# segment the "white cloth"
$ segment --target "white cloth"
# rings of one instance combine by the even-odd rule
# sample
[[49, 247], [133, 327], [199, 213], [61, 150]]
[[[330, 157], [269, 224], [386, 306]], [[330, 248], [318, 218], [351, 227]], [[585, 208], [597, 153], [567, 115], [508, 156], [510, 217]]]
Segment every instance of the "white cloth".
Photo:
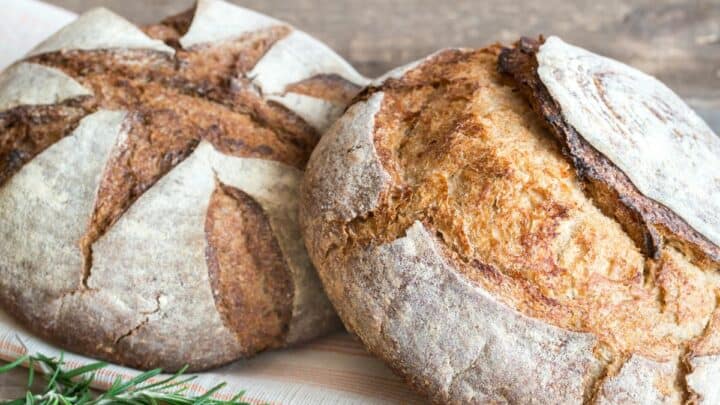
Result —
[[48, 36], [76, 18], [75, 14], [66, 10], [34, 0], [0, 0], [0, 6], [2, 6], [2, 16], [3, 22], [0, 26], [0, 70], [19, 59], [27, 52], [38, 44]]

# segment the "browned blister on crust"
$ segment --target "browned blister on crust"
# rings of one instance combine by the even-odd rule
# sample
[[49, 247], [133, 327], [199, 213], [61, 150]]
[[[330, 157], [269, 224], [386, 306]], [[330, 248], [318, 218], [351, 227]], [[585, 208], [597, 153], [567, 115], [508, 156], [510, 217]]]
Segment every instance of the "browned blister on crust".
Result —
[[601, 209], [622, 224], [624, 228], [646, 255], [653, 257], [659, 255], [663, 242], [680, 250], [703, 268], [714, 269], [720, 264], [720, 249], [688, 225], [683, 219], [663, 205], [643, 195], [632, 183], [626, 175], [578, 134], [574, 128], [565, 121], [560, 107], [553, 99], [537, 73], [538, 62], [535, 56], [543, 42], [542, 37], [538, 40], [523, 38], [512, 48], [505, 48], [499, 58], [499, 69], [513, 78], [534, 109], [545, 121], [548, 128], [561, 144], [563, 152], [575, 167], [579, 177], [583, 180], [587, 192]]
[[[631, 228], [634, 212], [599, 209], [596, 199], [602, 191], [591, 192], [566, 149], [517, 90], [515, 82], [496, 68], [502, 49], [498, 46], [480, 50], [445, 50], [381, 81], [359, 96], [343, 118], [322, 138], [309, 162], [301, 197], [301, 220], [307, 247], [330, 297], [347, 327], [409, 382], [439, 403], [594, 403], [655, 402], [678, 403], [695, 395], [686, 388], [686, 355], [701, 356], [720, 352], [713, 338], [720, 277], [702, 266], [706, 263], [672, 244], [644, 244], [642, 230]], [[367, 180], [355, 183], [347, 174]]]

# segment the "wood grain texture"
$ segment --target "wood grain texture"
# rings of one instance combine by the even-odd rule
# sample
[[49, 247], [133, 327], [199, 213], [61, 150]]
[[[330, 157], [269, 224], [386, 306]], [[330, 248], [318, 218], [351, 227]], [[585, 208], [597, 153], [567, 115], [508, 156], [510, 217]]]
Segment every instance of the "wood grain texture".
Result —
[[[26, 369], [16, 369], [6, 374], [0, 374], [0, 401], [22, 397], [24, 396], [27, 389], [28, 373]], [[44, 380], [41, 378], [36, 378], [33, 385], [33, 391], [35, 392], [43, 389]]]
[[20, 396], [24, 392], [27, 382], [27, 374], [26, 370], [16, 370], [6, 374], [0, 375], [0, 400], [6, 400]]
[[[477, 47], [497, 41], [509, 43], [521, 35], [555, 34], [572, 43], [615, 58], [657, 76], [688, 101], [708, 122], [716, 132], [720, 132], [720, 0], [579, 0], [575, 1], [549, 0], [539, 2], [528, 0], [513, 1], [501, 0], [453, 0], [442, 2], [431, 0], [410, 0], [391, 2], [380, 0], [353, 1], [349, 0], [326, 1], [318, 0], [234, 0], [239, 4], [287, 21], [324, 41], [367, 75], [376, 76], [393, 67], [420, 58], [439, 48], [455, 46]], [[45, 0], [79, 13], [96, 6], [107, 7], [139, 24], [150, 23], [189, 7], [194, 0]], [[22, 387], [25, 376], [19, 371], [0, 377], [0, 398], [6, 398], [23, 391]]]

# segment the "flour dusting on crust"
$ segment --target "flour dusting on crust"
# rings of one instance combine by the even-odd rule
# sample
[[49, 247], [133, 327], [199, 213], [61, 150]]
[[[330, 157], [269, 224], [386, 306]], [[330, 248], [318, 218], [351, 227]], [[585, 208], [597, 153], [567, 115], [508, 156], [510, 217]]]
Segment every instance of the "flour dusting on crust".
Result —
[[79, 287], [84, 258], [78, 243], [84, 234], [94, 206], [94, 200], [105, 160], [118, 140], [125, 136], [123, 125], [126, 113], [101, 110], [82, 119], [75, 131], [50, 147], [23, 167], [0, 190], [0, 217], [0, 255], [3, 259], [1, 270], [3, 275], [0, 285], [0, 291], [8, 298], [17, 292], [23, 296], [15, 298], [18, 303], [45, 309], [43, 322], [52, 323], [52, 312], [46, 306], [51, 302]]
[[[164, 297], [165, 304], [158, 311], [162, 316], [146, 324], [120, 343], [141, 348], [137, 343], [144, 341], [163, 343], [160, 352], [177, 359], [178, 364], [205, 364], [220, 358], [226, 362], [238, 356], [241, 350], [232, 332], [225, 327], [216, 309], [208, 277], [206, 258], [205, 220], [210, 196], [215, 188], [214, 175], [208, 161], [211, 145], [201, 144], [191, 156], [177, 166], [140, 197], [105, 235], [93, 245], [93, 258], [92, 275], [88, 283], [92, 289], [112, 291], [126, 303], [128, 314], [151, 311], [158, 296]], [[159, 351], [145, 348], [149, 357]], [[179, 323], [184, 324], [183, 328], [172, 327]], [[158, 271], [158, 269], [171, 269], [174, 271]], [[186, 350], [186, 346], [192, 346], [194, 350]], [[117, 325], [107, 325], [112, 330]]]
[[319, 74], [336, 74], [356, 84], [365, 84], [367, 80], [356, 72], [347, 62], [325, 45], [303, 32], [294, 30], [291, 34], [276, 43], [258, 63], [249, 74], [253, 80], [262, 90], [264, 94], [281, 94], [285, 92], [287, 86]]
[[347, 221], [371, 211], [377, 203], [380, 193], [390, 180], [390, 176], [382, 167], [373, 142], [374, 118], [380, 108], [383, 98], [383, 93], [379, 92], [374, 94], [366, 101], [354, 104], [331, 128], [321, 140], [314, 152], [306, 172], [305, 181], [315, 183], [313, 195], [305, 198], [321, 198], [320, 202], [311, 204], [311, 206], [321, 206], [324, 215]]
[[300, 116], [305, 121], [321, 133], [325, 132], [329, 127], [344, 112], [344, 106], [339, 104], [313, 97], [301, 94], [288, 92], [282, 95], [267, 95], [266, 99], [279, 103]]
[[98, 8], [85, 13], [32, 50], [29, 55], [35, 55], [59, 51], [114, 49], [144, 49], [171, 54], [175, 51], [161, 41], [150, 38], [132, 23], [104, 8]]
[[539, 77], [562, 109], [564, 118], [586, 140], [626, 174], [641, 193], [669, 208], [696, 230], [718, 246], [720, 242], [720, 140], [700, 117], [666, 86], [652, 77], [621, 63], [570, 45], [555, 37], [549, 37], [537, 53]]
[[559, 397], [569, 402], [581, 402], [604, 366], [594, 356], [592, 351], [596, 341], [593, 335], [567, 331], [527, 317], [501, 303], [480, 287], [459, 274], [444, 258], [436, 242], [421, 223], [416, 222], [403, 238], [371, 249], [350, 260], [343, 282], [351, 319], [363, 325], [358, 331], [365, 342], [376, 352], [386, 351], [385, 357], [393, 359], [394, 368], [411, 377], [417, 386], [429, 385], [430, 391], [437, 394], [436, 401], [472, 402], [497, 401], [515, 403], [554, 403]]
[[618, 374], [605, 379], [596, 398], [596, 403], [604, 405], [615, 404], [677, 404], [683, 402], [680, 393], [675, 387], [676, 377], [678, 371], [676, 362], [657, 362], [633, 354], [622, 366]]
[[698, 403], [705, 405], [716, 404], [720, 403], [720, 384], [717, 383], [720, 381], [720, 355], [713, 355], [709, 356], [700, 356], [691, 358], [689, 361], [692, 371], [686, 377], [688, 389], [696, 395]]
[[283, 24], [282, 22], [257, 12], [219, 0], [198, 0], [195, 13], [191, 26], [188, 31], [180, 40], [182, 47], [186, 49], [197, 45], [236, 38], [246, 33]]
[[92, 92], [73, 79], [59, 70], [32, 63], [21, 62], [12, 66], [0, 73], [0, 112], [22, 105], [46, 105], [58, 103], [71, 98], [82, 96], [91, 96]]

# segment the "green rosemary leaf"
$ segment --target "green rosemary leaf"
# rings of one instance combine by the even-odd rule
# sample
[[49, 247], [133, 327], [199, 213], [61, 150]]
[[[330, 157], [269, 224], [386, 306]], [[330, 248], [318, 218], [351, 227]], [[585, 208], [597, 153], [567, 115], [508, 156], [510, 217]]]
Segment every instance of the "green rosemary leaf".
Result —
[[29, 360], [29, 356], [25, 355], [8, 364], [4, 366], [0, 366], [0, 373], [4, 373], [9, 371], [19, 366], [24, 362]]
[[62, 372], [61, 367], [64, 362], [64, 355], [65, 354], [61, 353], [59, 359], [56, 363], [53, 359], [51, 359], [44, 356], [39, 357], [42, 363], [44, 364], [53, 372], [49, 381], [47, 385], [49, 390], [55, 388], [57, 380], [61, 372]]
[[[158, 369], [145, 372], [125, 382], [118, 378], [106, 392], [95, 395], [91, 387], [97, 371], [107, 366], [104, 362], [94, 363], [72, 369], [66, 369], [63, 355], [53, 358], [40, 354], [30, 356], [23, 356], [10, 363], [0, 367], [0, 373], [6, 372], [26, 362], [30, 367], [28, 374], [28, 390], [23, 398], [2, 402], [7, 405], [98, 405], [250, 405], [242, 400], [244, 392], [238, 392], [229, 402], [212, 398], [227, 384], [221, 383], [197, 396], [188, 395], [188, 384], [197, 376], [185, 376], [186, 366], [174, 374], [155, 382], [150, 381], [162, 372]], [[30, 390], [33, 385], [36, 366], [43, 371], [46, 384], [41, 394], [35, 394]]]
[[[163, 386], [173, 381], [175, 381], [185, 373], [188, 367], [184, 366], [178, 371], [174, 374], [170, 376], [165, 379], [143, 386], [144, 389], [149, 389], [154, 388], [159, 386]], [[181, 381], [184, 383], [192, 380], [196, 377], [190, 377]]]
[[28, 375], [27, 388], [29, 389], [33, 386], [35, 373], [35, 361], [32, 357], [31, 359], [28, 355]]
[[203, 395], [198, 397], [196, 397], [196, 401], [202, 403], [207, 400], [226, 385], [227, 384], [223, 382], [215, 386], [209, 390]]
[[113, 393], [118, 394], [122, 393], [133, 387], [135, 387], [160, 374], [163, 371], [160, 369], [155, 369], [140, 374], [124, 383], [117, 386]]
[[109, 364], [102, 362], [96, 362], [98, 363], [93, 363], [65, 372], [65, 378], [72, 378], [107, 367]]

